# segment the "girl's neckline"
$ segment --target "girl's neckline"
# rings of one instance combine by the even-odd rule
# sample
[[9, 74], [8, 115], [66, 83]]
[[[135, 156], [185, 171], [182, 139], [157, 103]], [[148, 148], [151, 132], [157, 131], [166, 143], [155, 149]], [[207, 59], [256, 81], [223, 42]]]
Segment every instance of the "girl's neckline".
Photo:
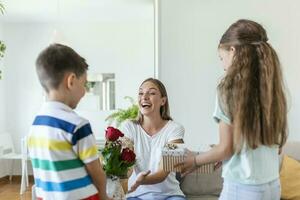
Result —
[[153, 138], [160, 134], [165, 128], [166, 130], [166, 128], [169, 124], [171, 121], [172, 120], [168, 120], [162, 128], [152, 135], [151, 135], [143, 128], [141, 124], [139, 124], [140, 127], [143, 133], [147, 135], [145, 136], [151, 137], [149, 138]]

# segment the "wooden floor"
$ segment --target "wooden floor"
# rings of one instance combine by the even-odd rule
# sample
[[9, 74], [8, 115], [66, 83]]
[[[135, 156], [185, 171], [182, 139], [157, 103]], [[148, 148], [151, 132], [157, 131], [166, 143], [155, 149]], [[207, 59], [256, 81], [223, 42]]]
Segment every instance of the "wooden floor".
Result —
[[25, 193], [21, 197], [20, 192], [20, 176], [14, 176], [11, 183], [10, 183], [8, 175], [7, 177], [1, 178], [0, 181], [0, 200], [31, 200], [31, 188], [33, 181], [32, 182], [32, 177], [30, 177], [29, 182], [30, 186], [27, 189]]

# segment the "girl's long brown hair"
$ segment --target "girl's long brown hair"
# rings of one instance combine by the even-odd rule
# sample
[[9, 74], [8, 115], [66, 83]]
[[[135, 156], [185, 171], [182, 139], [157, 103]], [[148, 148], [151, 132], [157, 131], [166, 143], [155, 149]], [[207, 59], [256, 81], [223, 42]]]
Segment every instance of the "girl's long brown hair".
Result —
[[249, 148], [254, 149], [261, 145], [278, 145], [282, 147], [286, 141], [287, 137], [287, 107], [282, 74], [280, 63], [277, 55], [275, 51], [269, 43], [265, 29], [259, 24], [253, 21], [247, 20], [239, 20], [230, 26], [223, 35], [220, 41], [219, 48], [228, 50], [232, 47], [236, 48], [232, 63], [227, 72], [227, 73], [218, 86], [218, 89], [221, 103], [224, 107], [226, 112], [232, 119], [234, 139], [234, 146], [235, 152], [239, 153], [245, 144]]

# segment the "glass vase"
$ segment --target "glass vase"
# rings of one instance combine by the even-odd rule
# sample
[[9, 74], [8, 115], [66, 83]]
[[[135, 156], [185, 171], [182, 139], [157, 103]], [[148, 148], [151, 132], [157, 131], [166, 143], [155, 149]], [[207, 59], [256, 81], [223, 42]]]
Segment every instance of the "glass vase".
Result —
[[107, 192], [108, 196], [113, 198], [115, 200], [126, 200], [125, 195], [121, 182], [120, 178], [116, 176], [107, 176], [107, 184], [106, 189], [107, 187]]

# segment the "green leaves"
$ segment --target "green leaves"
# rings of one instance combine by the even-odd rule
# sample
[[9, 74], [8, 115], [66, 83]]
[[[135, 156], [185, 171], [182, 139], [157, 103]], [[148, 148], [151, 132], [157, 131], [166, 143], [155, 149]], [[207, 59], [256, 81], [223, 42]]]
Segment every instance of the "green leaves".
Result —
[[3, 57], [6, 49], [6, 46], [3, 41], [0, 40], [0, 57]]
[[86, 91], [88, 92], [93, 88], [95, 88], [93, 87], [97, 84], [96, 83], [95, 81], [87, 81], [85, 85]]
[[[6, 48], [6, 46], [3, 41], [0, 40], [0, 57], [2, 58], [4, 55]], [[5, 11], [5, 8], [2, 2], [0, 2], [0, 11], [3, 15]], [[2, 72], [0, 69], [0, 81], [2, 78]]]
[[103, 158], [103, 168], [107, 175], [109, 175], [121, 177], [126, 177], [127, 175], [128, 168], [134, 165], [134, 163], [128, 163], [121, 160], [121, 148], [122, 148], [121, 144], [116, 144], [116, 142], [108, 142], [105, 147], [105, 148], [101, 150], [101, 151]]
[[0, 11], [3, 15], [5, 11], [5, 8], [3, 4], [3, 3], [0, 2]]
[[134, 101], [132, 97], [126, 96], [125, 99], [127, 99], [131, 102], [131, 106], [126, 109], [118, 109], [118, 111], [113, 113], [106, 118], [105, 121], [108, 121], [110, 125], [111, 124], [114, 122], [115, 122], [117, 127], [119, 127], [123, 121], [124, 122], [126, 120], [133, 120], [137, 118], [139, 109], [137, 104]]

